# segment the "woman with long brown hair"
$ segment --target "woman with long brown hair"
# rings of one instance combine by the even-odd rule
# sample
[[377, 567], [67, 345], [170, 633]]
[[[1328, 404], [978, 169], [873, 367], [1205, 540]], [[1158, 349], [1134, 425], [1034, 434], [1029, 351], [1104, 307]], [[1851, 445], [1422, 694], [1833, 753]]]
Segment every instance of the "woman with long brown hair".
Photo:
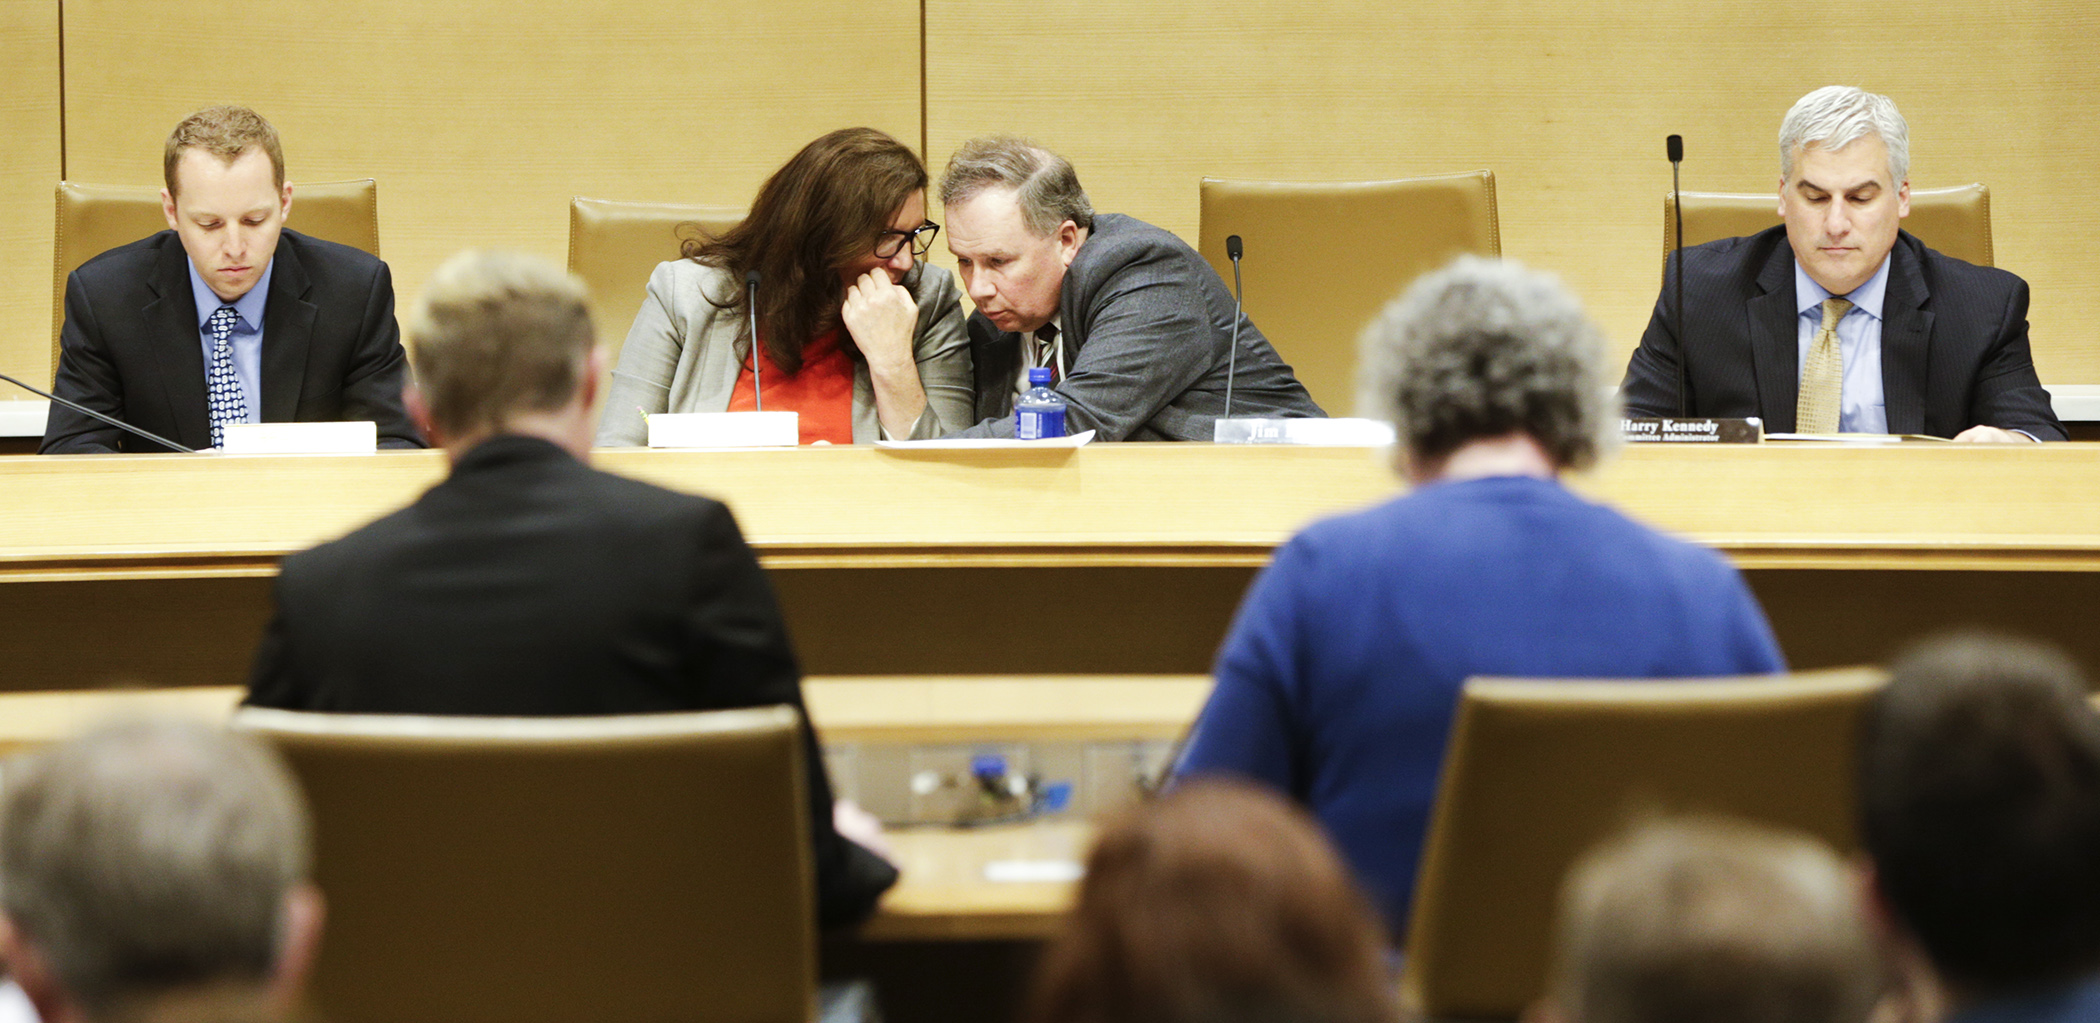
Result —
[[[687, 240], [682, 259], [659, 264], [620, 354], [596, 440], [602, 447], [644, 444], [648, 413], [748, 410], [756, 406], [799, 412], [802, 442], [845, 443], [932, 437], [971, 424], [975, 394], [959, 291], [947, 270], [919, 262], [939, 229], [926, 218], [927, 171], [919, 157], [893, 138], [872, 128], [834, 130], [807, 145], [762, 186], [745, 221], [718, 237]], [[758, 271], [756, 344], [749, 335], [750, 299], [744, 282], [750, 271]]]

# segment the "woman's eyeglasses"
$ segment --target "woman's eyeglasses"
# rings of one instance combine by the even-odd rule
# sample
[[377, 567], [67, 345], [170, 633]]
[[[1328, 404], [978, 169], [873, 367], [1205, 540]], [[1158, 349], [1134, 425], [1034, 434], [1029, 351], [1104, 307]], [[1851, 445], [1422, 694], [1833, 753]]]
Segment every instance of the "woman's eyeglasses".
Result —
[[910, 245], [914, 256], [923, 258], [927, 255], [940, 228], [938, 224], [928, 221], [912, 231], [887, 230], [879, 234], [874, 249], [874, 255], [881, 259], [892, 259], [906, 244]]

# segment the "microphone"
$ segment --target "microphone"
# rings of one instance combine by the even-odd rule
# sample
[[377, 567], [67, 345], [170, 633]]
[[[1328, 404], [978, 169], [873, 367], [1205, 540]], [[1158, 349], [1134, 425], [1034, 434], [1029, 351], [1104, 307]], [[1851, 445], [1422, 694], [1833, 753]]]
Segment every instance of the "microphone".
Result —
[[761, 274], [757, 269], [748, 270], [745, 276], [747, 295], [747, 308], [751, 341], [751, 356], [754, 384], [754, 410], [763, 412], [762, 385], [756, 301]]
[[84, 406], [29, 385], [10, 376], [0, 374], [0, 379], [38, 395], [62, 406], [178, 452], [194, 454], [195, 450], [150, 432]]
[[1683, 221], [1681, 191], [1679, 181], [1680, 164], [1683, 158], [1683, 141], [1681, 135], [1671, 134], [1666, 138], [1666, 155], [1672, 166], [1673, 183], [1672, 192], [1672, 205], [1675, 223], [1672, 256], [1675, 263], [1675, 296], [1672, 327], [1677, 347], [1676, 370], [1677, 378], [1678, 416], [1682, 418], [1689, 416], [1685, 334], [1683, 329], [1684, 307], [1683, 293], [1684, 279], [1682, 256], [1683, 248]]
[[1226, 238], [1226, 250], [1234, 270], [1234, 293], [1235, 301], [1231, 341], [1228, 357], [1228, 375], [1223, 418], [1231, 418], [1232, 394], [1236, 370], [1237, 342], [1242, 315], [1241, 270], [1241, 261], [1243, 253], [1243, 244], [1241, 236], [1234, 234]]

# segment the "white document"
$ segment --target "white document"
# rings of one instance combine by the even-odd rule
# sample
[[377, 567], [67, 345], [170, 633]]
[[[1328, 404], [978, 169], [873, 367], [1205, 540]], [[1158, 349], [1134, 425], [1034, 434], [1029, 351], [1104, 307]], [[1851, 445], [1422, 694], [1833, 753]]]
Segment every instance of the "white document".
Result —
[[1079, 880], [1084, 874], [1083, 864], [1068, 860], [1002, 860], [987, 862], [984, 869], [985, 879], [992, 882], [1016, 883], [1071, 882]]
[[962, 438], [909, 441], [878, 440], [876, 446], [886, 448], [922, 450], [947, 449], [1019, 448], [1076, 448], [1088, 444], [1095, 435], [1095, 431], [1088, 430], [1064, 437], [1035, 440], [1023, 440], [1004, 438]]
[[795, 447], [799, 442], [799, 413], [792, 411], [740, 411], [713, 413], [660, 413], [647, 415], [648, 446], [652, 448]]
[[376, 451], [376, 423], [371, 421], [341, 422], [259, 423], [229, 424], [223, 428], [223, 446], [218, 450], [230, 454], [349, 454], [372, 453]]

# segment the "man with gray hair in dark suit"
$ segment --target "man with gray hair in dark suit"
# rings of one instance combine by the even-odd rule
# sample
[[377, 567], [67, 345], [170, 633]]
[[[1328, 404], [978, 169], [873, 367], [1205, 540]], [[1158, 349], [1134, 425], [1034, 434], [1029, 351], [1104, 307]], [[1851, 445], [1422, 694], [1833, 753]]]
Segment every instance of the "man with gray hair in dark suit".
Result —
[[1050, 368], [1053, 388], [1066, 402], [1069, 431], [1091, 430], [1105, 440], [1210, 440], [1215, 419], [1225, 414], [1229, 379], [1235, 416], [1312, 417], [1324, 414], [1256, 327], [1236, 309], [1231, 291], [1202, 257], [1174, 234], [1124, 215], [1095, 213], [1069, 161], [1025, 139], [988, 137], [967, 141], [951, 159], [940, 183], [949, 247], [976, 311], [968, 322], [975, 371], [977, 424], [956, 437], [1013, 437], [1013, 408], [1032, 368]]

